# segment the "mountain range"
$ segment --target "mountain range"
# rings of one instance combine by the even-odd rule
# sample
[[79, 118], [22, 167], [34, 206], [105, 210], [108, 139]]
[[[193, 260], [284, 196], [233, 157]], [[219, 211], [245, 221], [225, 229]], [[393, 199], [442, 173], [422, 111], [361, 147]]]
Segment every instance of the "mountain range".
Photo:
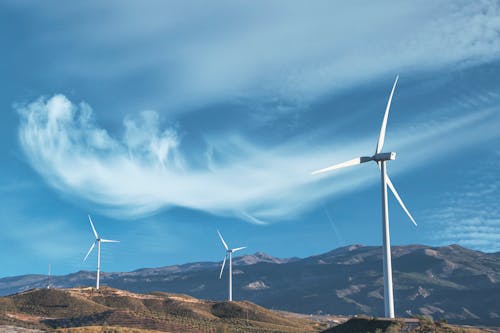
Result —
[[[309, 257], [280, 259], [261, 253], [236, 257], [233, 262], [233, 287], [235, 300], [247, 300], [268, 308], [308, 314], [326, 314], [347, 315], [364, 314], [375, 316], [383, 316], [382, 248], [373, 246], [351, 245], [322, 254]], [[397, 316], [406, 317], [417, 315], [425, 315], [459, 324], [500, 326], [500, 252], [488, 253], [472, 250], [456, 245], [433, 247], [422, 245], [392, 246], [395, 304]], [[101, 284], [138, 293], [147, 293], [155, 291], [186, 294], [202, 299], [223, 300], [227, 297], [227, 273], [219, 280], [220, 262], [199, 262], [155, 268], [145, 268], [130, 272], [102, 273]], [[47, 275], [25, 275], [0, 279], [0, 295], [7, 295], [35, 288], [42, 288], [47, 286]], [[95, 282], [95, 272], [82, 271], [71, 274], [51, 277], [52, 288], [68, 288], [78, 286], [93, 286]]]

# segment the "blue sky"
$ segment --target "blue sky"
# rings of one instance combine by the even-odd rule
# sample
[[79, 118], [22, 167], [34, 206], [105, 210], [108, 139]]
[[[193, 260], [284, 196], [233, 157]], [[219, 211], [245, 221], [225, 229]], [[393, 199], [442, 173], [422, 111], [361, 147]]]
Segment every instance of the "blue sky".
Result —
[[352, 243], [381, 245], [379, 172], [373, 162], [320, 177], [311, 176], [310, 171], [356, 157], [373, 153], [388, 96], [396, 74], [401, 75], [391, 108], [384, 151], [397, 151], [397, 160], [388, 164], [388, 172], [419, 226], [414, 227], [391, 195], [389, 202], [392, 244], [457, 244], [484, 251], [500, 251], [500, 180], [497, 174], [500, 164], [500, 7], [497, 1], [428, 1], [426, 5], [393, 1], [369, 2], [233, 2], [89, 1], [80, 3], [5, 1], [0, 6], [1, 140], [0, 207], [2, 276], [46, 272], [49, 261], [56, 275], [95, 267], [95, 258], [81, 262], [93, 239], [86, 215], [90, 212], [102, 237], [122, 240], [120, 244], [103, 244], [103, 269], [107, 271], [122, 271], [194, 261], [220, 260], [224, 253], [215, 231], [219, 228], [231, 246], [248, 246], [247, 253], [262, 251], [279, 257], [307, 256]]

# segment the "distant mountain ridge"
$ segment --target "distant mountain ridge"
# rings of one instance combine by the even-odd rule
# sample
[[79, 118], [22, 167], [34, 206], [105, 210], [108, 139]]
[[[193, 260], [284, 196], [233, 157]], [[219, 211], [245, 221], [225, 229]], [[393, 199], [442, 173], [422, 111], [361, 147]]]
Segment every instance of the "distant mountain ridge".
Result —
[[[166, 273], [173, 273], [193, 271], [218, 267], [222, 264], [219, 262], [196, 262], [187, 264], [166, 266], [157, 268], [144, 268], [123, 274], [128, 274], [135, 275], [133, 274], [147, 275], [151, 274], [154, 275]], [[301, 258], [280, 258], [274, 257], [262, 252], [256, 252], [255, 254], [238, 256], [233, 258], [233, 266], [237, 266], [252, 265], [260, 263], [268, 263], [281, 264], [299, 260]], [[113, 275], [118, 273], [109, 273]]]
[[[382, 252], [380, 247], [356, 245], [349, 245], [326, 253], [305, 258], [280, 259], [261, 253], [236, 257], [234, 261], [234, 277], [233, 282], [235, 299], [248, 300], [266, 307], [302, 313], [363, 314], [383, 316]], [[500, 253], [485, 253], [464, 248], [458, 245], [435, 247], [420, 245], [409, 245], [392, 247], [396, 312], [400, 317], [421, 314], [430, 315], [437, 319], [443, 318], [455, 323], [500, 325]], [[103, 273], [101, 283], [116, 288], [144, 293], [154, 291], [161, 291], [188, 294], [197, 298], [223, 300], [227, 295], [227, 277], [219, 278], [220, 262], [200, 262], [156, 268], [146, 268], [124, 273]], [[47, 277], [40, 275], [25, 275], [0, 279], [0, 294], [5, 295], [28, 289], [46, 286]], [[95, 282], [95, 272], [81, 271], [63, 276], [56, 276], [51, 279], [53, 286], [66, 288], [81, 285], [93, 286]]]

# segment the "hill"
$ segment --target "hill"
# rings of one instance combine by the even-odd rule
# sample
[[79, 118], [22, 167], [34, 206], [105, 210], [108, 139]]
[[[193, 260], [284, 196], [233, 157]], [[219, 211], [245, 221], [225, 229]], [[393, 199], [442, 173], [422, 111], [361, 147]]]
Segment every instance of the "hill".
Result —
[[99, 290], [91, 287], [63, 289], [36, 289], [0, 298], [0, 332], [36, 333], [46, 331], [62, 333], [106, 332], [125, 333], [156, 333], [160, 332], [183, 333], [187, 332], [200, 333], [234, 332], [257, 333], [383, 333], [393, 333], [397, 332], [418, 333], [430, 332], [441, 333], [490, 333], [491, 331], [452, 326], [445, 323], [435, 323], [428, 319], [382, 319], [363, 317], [356, 317], [345, 320], [334, 326], [329, 325], [327, 317], [306, 317], [298, 314], [278, 312], [266, 309], [249, 302], [220, 302], [200, 300], [189, 296], [159, 292], [144, 294], [136, 294], [126, 291], [105, 287]]
[[34, 329], [49, 330], [80, 327], [116, 327], [163, 331], [172, 332], [285, 332], [316, 332], [322, 329], [320, 325], [304, 319], [287, 317], [248, 302], [220, 302], [199, 300], [189, 296], [164, 293], [138, 294], [111, 288], [105, 287], [99, 290], [92, 288], [48, 289], [36, 289], [0, 298], [0, 324]]
[[401, 318], [395, 319], [383, 319], [364, 317], [354, 317], [341, 324], [323, 331], [322, 333], [408, 333], [488, 333], [497, 332], [499, 331], [488, 329], [480, 329], [468, 327], [461, 327], [450, 325], [445, 322], [434, 322], [431, 320], [425, 318], [415, 319], [405, 319]]
[[[332, 314], [347, 315], [364, 314], [379, 317], [383, 315], [382, 251], [380, 247], [354, 245], [344, 247], [319, 255], [303, 258], [279, 259], [261, 253], [235, 258], [233, 284], [235, 299], [245, 299], [268, 308], [310, 314]], [[500, 326], [500, 254], [475, 251], [455, 245], [436, 247], [419, 245], [392, 247], [396, 311], [398, 316], [424, 315], [458, 324], [466, 324]], [[224, 300], [227, 295], [227, 277], [218, 280], [220, 264], [213, 261], [144, 269], [123, 273], [104, 273], [101, 283], [117, 288], [142, 293], [158, 290], [191, 295], [198, 298]], [[46, 285], [46, 276], [31, 275], [0, 279], [0, 294], [4, 295]], [[94, 272], [78, 272], [64, 276], [53, 277], [52, 282], [56, 287], [72, 287], [80, 285], [94, 285]]]
[[46, 331], [62, 333], [90, 333], [95, 332], [136, 333], [181, 332], [206, 333], [229, 332], [262, 333], [388, 333], [402, 332], [413, 333], [433, 332], [438, 333], [491, 333], [491, 330], [483, 330], [452, 326], [441, 322], [435, 323], [428, 319], [382, 319], [363, 317], [357, 317], [341, 320], [341, 323], [331, 327], [327, 317], [306, 317], [298, 314], [278, 312], [266, 309], [249, 302], [220, 302], [199, 300], [189, 296], [158, 292], [146, 294], [136, 294], [126, 291], [105, 287], [99, 290], [91, 287], [65, 289], [36, 289], [0, 298], [0, 332], [35, 333]]

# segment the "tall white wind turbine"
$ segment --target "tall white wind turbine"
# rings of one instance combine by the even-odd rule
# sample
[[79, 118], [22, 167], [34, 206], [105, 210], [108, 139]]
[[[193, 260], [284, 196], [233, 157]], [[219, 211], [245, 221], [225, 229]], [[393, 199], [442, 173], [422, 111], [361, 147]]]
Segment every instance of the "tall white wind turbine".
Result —
[[385, 317], [394, 318], [393, 284], [392, 281], [392, 269], [389, 224], [388, 210], [387, 191], [387, 185], [403, 209], [415, 226], [417, 225], [414, 219], [406, 207], [386, 172], [386, 161], [390, 160], [394, 160], [396, 156], [396, 152], [382, 153], [389, 111], [398, 79], [398, 75], [393, 85], [386, 108], [376, 148], [375, 154], [372, 156], [359, 157], [348, 161], [315, 171], [311, 174], [318, 174], [375, 160], [381, 172], [382, 196], [382, 220], [383, 242], [383, 262], [384, 284], [384, 295]]
[[120, 241], [114, 240], [102, 239], [98, 234], [95, 228], [91, 218], [89, 214], [88, 216], [89, 220], [95, 239], [83, 261], [87, 261], [86, 260], [94, 248], [97, 243], [97, 266], [96, 285], [96, 289], [99, 289], [100, 283], [100, 256], [101, 242], [104, 243], [116, 243]]
[[223, 261], [222, 266], [220, 273], [219, 279], [221, 279], [224, 268], [225, 267], [226, 259], [229, 258], [229, 296], [228, 300], [231, 302], [233, 300], [232, 297], [232, 254], [240, 250], [242, 250], [246, 248], [247, 247], [240, 247], [232, 249], [229, 248], [227, 244], [224, 240], [220, 232], [217, 229], [217, 232], [222, 243], [226, 251]]

